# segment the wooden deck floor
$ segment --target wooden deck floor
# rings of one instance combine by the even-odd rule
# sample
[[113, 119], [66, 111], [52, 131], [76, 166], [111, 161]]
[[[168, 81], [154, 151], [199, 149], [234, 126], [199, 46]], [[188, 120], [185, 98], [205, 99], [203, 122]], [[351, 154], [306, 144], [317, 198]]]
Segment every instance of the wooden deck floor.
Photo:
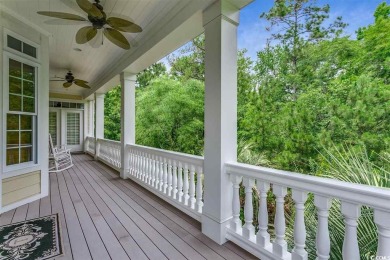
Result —
[[74, 155], [75, 166], [68, 170], [58, 174], [50, 173], [50, 195], [45, 198], [0, 215], [0, 225], [5, 225], [52, 214], [59, 213], [62, 229], [62, 233], [65, 255], [55, 259], [79, 259], [83, 260], [92, 259], [116, 259], [120, 260], [129, 259], [161, 259], [211, 259], [215, 260], [224, 259], [256, 259], [255, 257], [233, 244], [229, 242], [222, 246], [215, 243], [200, 232], [200, 223], [194, 220], [133, 182], [119, 178], [118, 173], [100, 162], [96, 162], [89, 155]]

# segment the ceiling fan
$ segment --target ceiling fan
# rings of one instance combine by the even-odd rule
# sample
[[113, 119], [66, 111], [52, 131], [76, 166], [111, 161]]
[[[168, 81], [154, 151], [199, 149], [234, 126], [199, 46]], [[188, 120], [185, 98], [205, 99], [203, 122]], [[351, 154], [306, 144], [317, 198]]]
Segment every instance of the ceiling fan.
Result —
[[49, 81], [66, 81], [63, 85], [64, 88], [69, 88], [73, 83], [78, 86], [84, 88], [90, 89], [90, 86], [87, 85], [88, 82], [83, 80], [77, 79], [75, 79], [71, 71], [70, 71], [66, 74], [65, 78], [55, 77], [56, 78]]
[[105, 37], [114, 44], [126, 50], [130, 49], [130, 44], [121, 32], [132, 33], [137, 33], [142, 32], [142, 28], [138, 25], [130, 21], [116, 17], [111, 17], [107, 18], [107, 16], [103, 9], [103, 5], [100, 5], [100, 0], [95, 0], [94, 4], [87, 0], [76, 0], [79, 7], [88, 14], [88, 19], [78, 15], [68, 13], [47, 11], [38, 11], [37, 13], [41, 15], [67, 20], [80, 21], [89, 21], [91, 25], [80, 28], [76, 35], [76, 42], [79, 44], [84, 44], [92, 40], [96, 35], [98, 31], [102, 29]]

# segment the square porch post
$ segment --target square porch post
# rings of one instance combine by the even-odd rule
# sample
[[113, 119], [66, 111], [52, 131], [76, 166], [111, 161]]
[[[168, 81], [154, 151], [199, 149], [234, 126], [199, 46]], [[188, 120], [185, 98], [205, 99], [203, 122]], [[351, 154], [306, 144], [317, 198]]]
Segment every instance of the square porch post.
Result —
[[226, 242], [226, 227], [232, 216], [232, 185], [226, 172], [224, 166], [226, 162], [233, 162], [237, 160], [237, 30], [239, 14], [239, 9], [226, 0], [219, 0], [203, 12], [203, 21], [205, 32], [205, 137], [204, 164], [204, 204], [202, 216], [202, 232], [219, 244]]
[[99, 156], [100, 146], [100, 142], [99, 144], [98, 139], [104, 139], [104, 98], [105, 94], [97, 93], [95, 93], [95, 160], [97, 160]]
[[126, 179], [129, 168], [129, 161], [128, 152], [126, 148], [126, 144], [135, 144], [135, 95], [136, 75], [131, 73], [123, 72], [120, 74], [121, 90], [121, 167], [120, 174], [121, 178]]

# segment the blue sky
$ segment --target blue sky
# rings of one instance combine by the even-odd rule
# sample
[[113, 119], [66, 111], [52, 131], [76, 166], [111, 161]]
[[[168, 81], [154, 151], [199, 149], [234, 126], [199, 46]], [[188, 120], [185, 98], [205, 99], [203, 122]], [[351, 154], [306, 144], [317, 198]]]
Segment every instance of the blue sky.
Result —
[[[275, 0], [256, 0], [242, 10], [240, 16], [240, 25], [238, 29], [238, 47], [241, 49], [246, 48], [248, 51], [247, 55], [255, 59], [257, 52], [265, 47], [266, 40], [271, 34], [264, 29], [268, 23], [264, 19], [260, 19], [259, 16], [262, 12], [267, 12], [272, 6]], [[379, 3], [383, 2], [383, 0], [318, 0], [316, 5], [321, 6], [328, 3], [330, 6], [330, 20], [332, 20], [338, 16], [343, 16], [343, 21], [349, 24], [345, 31], [347, 35], [355, 36], [355, 32], [358, 28], [372, 23], [374, 19], [373, 14]]]

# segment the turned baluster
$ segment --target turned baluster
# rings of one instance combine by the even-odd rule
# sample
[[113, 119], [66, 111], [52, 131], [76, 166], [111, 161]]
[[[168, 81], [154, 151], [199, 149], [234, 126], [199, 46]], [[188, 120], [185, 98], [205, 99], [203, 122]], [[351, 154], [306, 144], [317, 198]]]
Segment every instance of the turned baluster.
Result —
[[139, 179], [141, 178], [141, 174], [140, 170], [141, 166], [141, 160], [140, 153], [139, 151], [135, 151], [136, 157], [136, 178]]
[[145, 176], [144, 181], [147, 185], [149, 183], [150, 175], [149, 160], [150, 162], [149, 158], [149, 154], [145, 153], [144, 154], [144, 168]]
[[232, 209], [233, 213], [232, 219], [230, 223], [230, 228], [236, 232], [237, 233], [242, 234], [242, 223], [240, 219], [240, 194], [239, 188], [240, 190], [240, 184], [242, 180], [242, 176], [232, 175], [229, 176], [232, 183], [233, 191]]
[[267, 192], [268, 192], [270, 188], [270, 184], [268, 183], [257, 180], [257, 185], [256, 185], [259, 192], [259, 207], [258, 216], [259, 230], [256, 236], [256, 241], [262, 248], [268, 247], [271, 245], [270, 240], [270, 236], [268, 232], [268, 226], [269, 222], [268, 217], [267, 196]]
[[357, 221], [360, 215], [360, 205], [355, 204], [343, 201], [342, 200], [341, 207], [341, 211], [344, 217], [345, 229], [344, 241], [343, 246], [343, 259], [360, 259], [360, 255], [357, 236], [357, 225], [358, 225]]
[[305, 248], [306, 234], [306, 230], [304, 216], [304, 211], [305, 207], [304, 204], [307, 199], [307, 192], [302, 191], [298, 190], [292, 190], [292, 197], [295, 203], [295, 207], [296, 211], [295, 213], [294, 228], [294, 246], [293, 250], [291, 254], [293, 260], [304, 260], [308, 259], [308, 254]]
[[188, 165], [186, 162], [184, 165], [184, 177], [183, 190], [183, 201], [184, 205], [188, 206], [189, 194], [189, 186]]
[[331, 199], [329, 198], [318, 195], [315, 195], [314, 202], [317, 209], [318, 223], [316, 238], [317, 256], [317, 260], [325, 260], [329, 259], [330, 255], [330, 239], [329, 235], [328, 222], [329, 210], [331, 206]]
[[171, 197], [172, 195], [172, 188], [173, 190], [172, 185], [172, 162], [170, 158], [168, 161], [168, 196]]
[[172, 187], [172, 191], [173, 199], [176, 199], [177, 197], [177, 191], [178, 193], [177, 186], [177, 164], [176, 160], [173, 160], [173, 168], [172, 175], [173, 173]]
[[141, 181], [145, 182], [145, 174], [146, 176], [145, 171], [145, 155], [142, 151], [140, 154], [141, 158]]
[[378, 230], [378, 241], [377, 256], [380, 257], [386, 257], [390, 256], [390, 212], [386, 212], [375, 208], [374, 213], [374, 222], [376, 223]]
[[253, 225], [253, 193], [254, 179], [249, 178], [244, 176], [243, 181], [243, 185], [245, 188], [245, 198], [244, 213], [244, 217], [245, 223], [242, 229], [243, 238], [244, 237], [250, 240], [254, 240], [255, 238], [255, 229]]
[[131, 175], [132, 177], [133, 173], [134, 165], [133, 156], [133, 152], [130, 148], [129, 151], [129, 175]]
[[152, 185], [150, 186], [154, 187], [156, 179], [155, 174], [155, 163], [154, 156], [152, 153], [150, 156], [150, 163], [151, 167], [150, 165], [151, 171], [151, 179], [149, 185]]
[[182, 164], [179, 160], [178, 171], [178, 201], [181, 202], [183, 201], [183, 181]]
[[195, 205], [196, 201], [195, 196], [195, 168], [192, 164], [191, 166], [190, 173], [190, 179], [189, 196], [190, 196], [189, 201], [191, 209], [195, 209]]
[[168, 171], [167, 169], [168, 167], [166, 158], [164, 158], [163, 168], [164, 174], [164, 186], [163, 193], [166, 194], [167, 194], [168, 184]]
[[160, 171], [159, 169], [160, 175], [160, 182], [159, 191], [163, 192], [164, 190], [165, 179], [164, 178], [165, 174], [164, 176], [164, 162], [162, 157], [159, 157], [159, 165]]
[[203, 170], [201, 166], [198, 166], [197, 171], [197, 175], [196, 192], [196, 201], [197, 209], [196, 209], [198, 213], [202, 213], [203, 203], [202, 199], [203, 193], [203, 187], [202, 176]]
[[287, 243], [285, 240], [285, 229], [286, 229], [284, 209], [284, 201], [285, 203], [284, 197], [286, 196], [287, 192], [287, 188], [282, 186], [277, 185], [273, 185], [273, 192], [276, 198], [276, 209], [274, 227], [275, 225], [275, 237], [276, 237], [273, 243], [273, 253], [277, 256], [283, 258], [287, 255]]
[[155, 170], [155, 184], [154, 188], [158, 190], [160, 186], [160, 171], [159, 160], [158, 156], [154, 156], [154, 158], [155, 166], [154, 164]]

